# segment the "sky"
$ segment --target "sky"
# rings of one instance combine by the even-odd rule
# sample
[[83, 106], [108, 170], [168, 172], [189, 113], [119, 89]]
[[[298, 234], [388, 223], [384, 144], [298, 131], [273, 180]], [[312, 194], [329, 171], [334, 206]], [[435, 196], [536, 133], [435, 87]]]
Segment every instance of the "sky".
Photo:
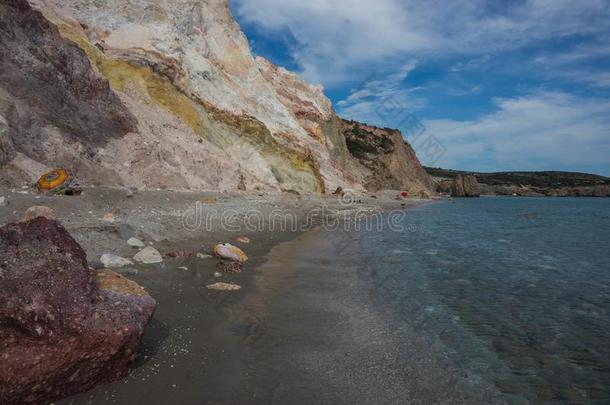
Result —
[[250, 42], [253, 52], [299, 74], [309, 82], [322, 85], [339, 116], [385, 127], [400, 128], [424, 164], [437, 167], [487, 172], [517, 170], [559, 170], [595, 173], [610, 176], [610, 0], [518, 0], [512, 1], [468, 0], [231, 0], [232, 11]]

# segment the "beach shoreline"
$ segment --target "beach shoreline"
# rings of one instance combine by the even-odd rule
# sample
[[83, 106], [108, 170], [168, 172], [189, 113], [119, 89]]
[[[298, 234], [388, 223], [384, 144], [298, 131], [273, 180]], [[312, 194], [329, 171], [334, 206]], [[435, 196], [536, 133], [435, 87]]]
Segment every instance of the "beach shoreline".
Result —
[[[157, 310], [145, 333], [140, 353], [128, 378], [67, 399], [60, 403], [126, 403], [144, 398], [154, 401], [169, 393], [181, 403], [201, 403], [202, 398], [226, 403], [242, 386], [240, 381], [245, 365], [244, 341], [248, 339], [255, 312], [248, 302], [254, 297], [264, 299], [256, 287], [265, 281], [261, 266], [268, 262], [270, 252], [282, 244], [297, 240], [315, 228], [335, 227], [352, 214], [362, 217], [395, 210], [404, 211], [429, 201], [425, 200], [395, 200], [396, 193], [382, 193], [374, 198], [368, 194], [324, 197], [283, 194], [149, 191], [145, 192], [103, 188], [86, 188], [81, 196], [44, 196], [30, 189], [2, 190], [0, 194], [8, 197], [9, 205], [0, 208], [0, 223], [16, 222], [22, 218], [24, 210], [34, 205], [48, 206], [54, 210], [59, 221], [83, 247], [87, 253], [90, 266], [100, 267], [99, 258], [103, 253], [112, 253], [129, 259], [139, 251], [126, 244], [128, 237], [136, 237], [159, 250], [163, 255], [178, 251], [209, 255], [214, 244], [228, 242], [243, 249], [250, 258], [239, 275], [221, 272], [216, 258], [187, 257], [165, 258], [162, 263], [155, 265], [136, 264], [115, 270], [143, 286], [158, 302]], [[253, 227], [244, 219], [256, 213], [257, 218], [270, 218], [279, 213], [289, 222], [284, 228], [270, 222], [262, 222]], [[216, 282], [235, 283], [243, 288], [237, 292], [219, 292], [206, 290], [206, 286]], [[197, 388], [216, 387], [212, 392], [198, 394], [189, 382], [196, 381]], [[248, 244], [237, 242], [237, 236], [245, 236], [251, 240]], [[193, 216], [204, 215], [203, 221], [193, 221]]]

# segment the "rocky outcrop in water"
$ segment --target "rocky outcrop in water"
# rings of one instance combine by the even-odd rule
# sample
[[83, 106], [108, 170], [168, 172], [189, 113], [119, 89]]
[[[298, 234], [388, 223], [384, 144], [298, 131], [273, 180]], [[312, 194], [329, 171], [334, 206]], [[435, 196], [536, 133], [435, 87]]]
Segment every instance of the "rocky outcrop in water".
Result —
[[390, 134], [400, 145], [392, 152], [385, 153], [378, 169], [355, 158], [348, 150], [342, 120], [335, 114], [321, 87], [308, 84], [296, 75], [252, 55], [246, 38], [231, 15], [227, 0], [195, 0], [161, 1], [111, 0], [100, 2], [80, 0], [19, 0], [10, 0], [2, 4], [2, 45], [4, 53], [0, 78], [0, 116], [7, 122], [8, 136], [0, 119], [0, 183], [11, 184], [34, 180], [41, 172], [54, 166], [67, 166], [86, 184], [121, 185], [140, 188], [235, 190], [278, 190], [325, 194], [339, 187], [349, 189], [406, 187], [411, 179], [419, 179], [410, 189], [431, 191], [415, 155], [398, 135]]
[[478, 184], [476, 176], [470, 175], [458, 174], [455, 178], [452, 185], [451, 192], [452, 197], [479, 197], [480, 193]]
[[135, 283], [109, 270], [91, 271], [87, 265], [85, 252], [60, 224], [42, 217], [38, 217], [28, 222], [7, 225], [0, 229], [0, 391], [0, 404], [47, 403], [75, 393], [87, 390], [98, 384], [119, 379], [125, 376], [134, 357], [145, 326], [152, 316], [156, 303], [146, 292]]

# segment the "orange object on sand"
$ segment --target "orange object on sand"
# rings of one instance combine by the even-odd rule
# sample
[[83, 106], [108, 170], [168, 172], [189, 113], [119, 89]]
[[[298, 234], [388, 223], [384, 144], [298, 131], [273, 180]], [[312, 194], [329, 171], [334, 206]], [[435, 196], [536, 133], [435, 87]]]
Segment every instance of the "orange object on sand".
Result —
[[37, 184], [39, 191], [44, 192], [50, 192], [58, 194], [78, 194], [81, 190], [71, 173], [65, 169], [61, 168], [57, 168], [41, 176]]

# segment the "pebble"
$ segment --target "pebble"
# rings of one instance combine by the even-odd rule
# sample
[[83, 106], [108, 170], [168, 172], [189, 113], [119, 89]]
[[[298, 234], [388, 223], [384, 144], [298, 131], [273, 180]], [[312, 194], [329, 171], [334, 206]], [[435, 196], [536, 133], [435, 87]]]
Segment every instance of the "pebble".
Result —
[[236, 291], [241, 289], [241, 286], [234, 284], [218, 282], [217, 283], [211, 284], [206, 286], [206, 288], [210, 290], [223, 291]]
[[227, 260], [222, 260], [218, 262], [217, 267], [220, 270], [226, 273], [241, 273], [243, 269], [243, 264], [244, 263]]
[[212, 256], [207, 254], [197, 253], [196, 256], [197, 258], [202, 259], [208, 259], [214, 257]]
[[50, 220], [56, 220], [57, 218], [54, 210], [48, 207], [44, 206], [33, 206], [28, 208], [23, 219], [23, 222], [28, 222], [38, 217], [44, 217]]
[[0, 196], [0, 207], [4, 207], [8, 205], [8, 199], [6, 197], [2, 196]]
[[222, 277], [222, 273], [218, 272], [215, 272], [214, 275], [214, 277], [218, 278]]
[[188, 271], [188, 267], [184, 266], [182, 266], [178, 267], [179, 270]]
[[138, 269], [131, 268], [128, 268], [124, 269], [118, 269], [116, 272], [124, 276], [134, 276], [138, 275]]
[[115, 218], [113, 214], [111, 213], [107, 213], [103, 216], [102, 221], [105, 222], [109, 223], [113, 223], [115, 222]]
[[150, 246], [147, 246], [136, 254], [133, 258], [136, 262], [146, 264], [150, 264], [161, 263], [163, 260], [162, 256], [158, 250]]
[[248, 244], [250, 243], [250, 239], [248, 237], [244, 236], [240, 236], [236, 238], [236, 241], [241, 243]]
[[133, 265], [133, 262], [128, 259], [122, 257], [114, 254], [106, 253], [101, 256], [100, 260], [106, 268], [114, 269], [124, 267], [129, 265]]
[[96, 260], [91, 260], [93, 261], [89, 261], [89, 266], [94, 269], [97, 270], [101, 270], [107, 267], [100, 261]]
[[242, 263], [246, 262], [248, 260], [248, 256], [240, 249], [228, 243], [223, 244], [217, 244], [213, 250], [215, 255], [224, 259], [230, 260]]
[[127, 240], [127, 244], [132, 247], [135, 248], [144, 248], [145, 246], [145, 244], [140, 240], [134, 237], [132, 237]]

